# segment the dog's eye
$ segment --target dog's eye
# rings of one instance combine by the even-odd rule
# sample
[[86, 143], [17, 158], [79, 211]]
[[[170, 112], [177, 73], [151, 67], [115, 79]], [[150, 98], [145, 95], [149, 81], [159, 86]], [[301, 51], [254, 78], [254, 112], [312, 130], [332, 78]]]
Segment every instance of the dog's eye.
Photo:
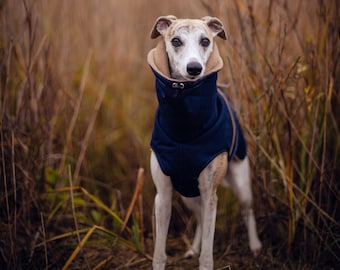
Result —
[[200, 45], [204, 47], [208, 47], [210, 44], [210, 40], [207, 38], [202, 38], [200, 42]]
[[179, 47], [183, 44], [181, 40], [178, 38], [173, 38], [171, 41], [172, 45], [175, 47]]

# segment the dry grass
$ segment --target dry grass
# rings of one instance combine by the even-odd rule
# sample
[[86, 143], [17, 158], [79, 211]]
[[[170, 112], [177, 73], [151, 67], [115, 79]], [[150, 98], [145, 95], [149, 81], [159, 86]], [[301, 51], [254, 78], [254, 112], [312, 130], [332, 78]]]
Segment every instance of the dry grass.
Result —
[[[229, 190], [219, 190], [219, 205], [215, 246], [215, 269], [335, 269], [340, 265], [339, 246], [340, 109], [340, 3], [335, 0], [317, 1], [269, 0], [193, 1], [155, 1], [137, 0], [132, 2], [101, 0], [2, 0], [0, 4], [0, 65], [1, 70], [0, 113], [1, 124], [0, 143], [1, 161], [0, 182], [0, 265], [5, 269], [149, 269], [152, 250], [152, 229], [151, 220], [154, 190], [148, 169], [149, 143], [156, 104], [153, 78], [146, 61], [146, 54], [156, 44], [147, 37], [155, 18], [164, 14], [174, 14], [180, 17], [200, 17], [213, 14], [225, 22], [229, 37], [227, 42], [218, 41], [225, 65], [219, 76], [220, 82], [230, 82], [229, 93], [240, 116], [249, 144], [249, 152], [252, 163], [256, 214], [264, 249], [259, 259], [252, 259], [246, 245], [246, 234], [239, 215], [238, 204]], [[168, 252], [171, 256], [169, 269], [191, 269], [197, 267], [197, 260], [179, 260], [193, 232], [189, 225], [195, 222], [179, 202], [175, 202], [171, 226]], [[140, 167], [145, 168], [145, 174], [141, 174]]]

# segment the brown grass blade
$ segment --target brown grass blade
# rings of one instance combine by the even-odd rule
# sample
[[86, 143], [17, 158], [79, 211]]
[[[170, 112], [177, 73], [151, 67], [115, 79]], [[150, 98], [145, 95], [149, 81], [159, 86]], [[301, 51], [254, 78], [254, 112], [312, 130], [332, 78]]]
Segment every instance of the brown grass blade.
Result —
[[139, 168], [137, 176], [137, 180], [136, 185], [133, 196], [128, 209], [127, 212], [126, 216], [124, 220], [124, 223], [122, 224], [121, 233], [125, 230], [127, 223], [132, 213], [134, 207], [138, 198], [139, 194], [141, 194], [143, 189], [144, 181], [144, 170], [143, 168]]

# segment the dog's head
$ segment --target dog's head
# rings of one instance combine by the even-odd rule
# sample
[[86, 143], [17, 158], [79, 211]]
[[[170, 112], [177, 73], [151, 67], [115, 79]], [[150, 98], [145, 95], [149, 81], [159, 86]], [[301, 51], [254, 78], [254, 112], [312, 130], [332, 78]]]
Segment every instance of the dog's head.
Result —
[[182, 80], [196, 80], [204, 75], [208, 60], [214, 48], [214, 37], [218, 36], [226, 40], [226, 35], [223, 25], [220, 20], [214, 17], [204, 17], [201, 19], [178, 19], [174, 16], [170, 15], [159, 17], [156, 21], [151, 33], [151, 38], [157, 38], [158, 36], [162, 36], [164, 40], [169, 62], [170, 73], [172, 78]]

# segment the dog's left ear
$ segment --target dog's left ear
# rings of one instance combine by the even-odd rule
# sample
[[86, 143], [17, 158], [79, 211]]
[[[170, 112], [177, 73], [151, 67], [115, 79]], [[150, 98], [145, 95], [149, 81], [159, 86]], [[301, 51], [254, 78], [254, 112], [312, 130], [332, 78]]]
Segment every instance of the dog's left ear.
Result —
[[224, 27], [222, 23], [218, 18], [214, 17], [207, 16], [202, 18], [202, 20], [206, 22], [207, 25], [214, 34], [220, 37], [225, 40], [227, 39], [227, 36], [225, 32]]

